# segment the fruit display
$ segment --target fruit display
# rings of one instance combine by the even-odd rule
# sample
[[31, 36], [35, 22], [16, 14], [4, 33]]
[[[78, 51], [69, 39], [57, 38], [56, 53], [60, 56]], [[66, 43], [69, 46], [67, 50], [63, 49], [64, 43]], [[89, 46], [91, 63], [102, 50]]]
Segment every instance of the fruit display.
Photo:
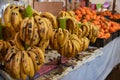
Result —
[[[28, 76], [29, 77], [33, 77], [36, 72], [40, 69], [44, 62], [44, 53], [46, 48], [49, 44], [49, 40], [52, 35], [53, 22], [54, 24], [56, 19], [55, 19], [51, 23], [50, 19], [52, 19], [49, 17], [53, 17], [53, 15], [48, 17], [44, 16], [52, 13], [48, 13], [43, 16], [39, 14], [39, 12], [32, 10], [30, 6], [27, 6], [24, 10], [23, 8], [22, 13], [17, 13], [21, 10], [17, 10], [16, 9], [20, 9], [18, 8], [21, 7], [13, 4], [11, 5], [10, 5], [5, 9], [4, 16], [4, 22], [5, 22], [4, 26], [0, 26], [1, 30], [2, 35], [0, 35], [2, 40], [0, 42], [0, 52], [1, 50], [0, 57], [1, 57], [0, 62], [3, 62], [5, 67], [5, 71], [9, 73], [13, 78], [18, 79], [26, 80]], [[12, 36], [10, 39], [5, 37], [9, 37], [9, 33], [8, 32], [10, 32]], [[8, 20], [6, 19], [7, 17], [5, 16], [10, 16]], [[3, 32], [7, 32], [7, 33], [2, 33]], [[14, 6], [15, 7], [15, 11], [14, 8]], [[6, 13], [9, 12], [9, 14]], [[15, 33], [12, 33], [13, 31]], [[56, 25], [55, 23], [54, 26]], [[22, 18], [19, 18], [20, 17]]]
[[118, 13], [114, 13], [114, 14], [110, 11], [103, 11], [105, 12], [100, 12], [100, 15], [105, 16], [106, 16], [111, 19], [115, 20], [120, 19], [120, 14]]
[[[61, 10], [57, 17], [56, 15], [55, 17], [51, 12], [46, 12], [40, 13], [33, 9], [29, 6], [25, 7], [19, 6], [12, 4], [13, 5], [9, 5], [5, 10], [4, 15], [4, 19], [5, 25], [2, 30], [2, 32], [5, 32], [1, 35], [3, 36], [3, 40], [0, 41], [0, 49], [2, 53], [0, 53], [0, 57], [2, 57], [2, 61], [4, 61], [5, 70], [14, 78], [16, 79], [20, 79], [24, 80], [28, 77], [33, 77], [35, 73], [39, 70], [44, 63], [44, 56], [45, 50], [49, 45], [51, 49], [56, 50], [60, 55], [65, 57], [68, 59], [70, 59], [74, 57], [81, 52], [87, 49], [88, 47], [90, 42], [94, 43], [95, 42], [97, 37], [98, 37], [99, 31], [99, 27], [96, 26], [91, 23], [87, 22], [86, 23], [82, 23], [76, 20], [75, 16], [76, 16], [74, 11], [66, 11], [68, 12], [62, 11]], [[8, 15], [8, 19], [6, 19], [7, 17]], [[11, 34], [7, 33], [10, 32]]]
[[95, 26], [90, 23], [80, 23], [80, 22], [76, 20], [74, 16], [70, 16], [76, 14], [72, 11], [71, 10], [71, 15], [69, 15], [69, 12], [64, 11], [60, 11], [57, 17], [58, 23], [58, 27], [60, 28], [56, 29], [53, 30], [53, 34], [51, 38], [50, 39], [50, 47], [53, 49], [57, 50], [59, 54], [60, 53], [63, 56], [69, 58], [67, 59], [75, 57], [76, 55], [77, 54], [81, 52], [82, 51], [86, 50], [88, 47], [90, 42], [94, 43], [95, 42], [97, 37], [98, 37], [99, 29], [99, 28]]
[[115, 32], [119, 30], [120, 30], [120, 25], [119, 27], [120, 24], [113, 22], [107, 19], [103, 16], [99, 15], [97, 15], [97, 13], [91, 9], [86, 7], [82, 7], [84, 8], [80, 8], [76, 10], [75, 11], [76, 16], [75, 16], [78, 21], [85, 23], [86, 22], [90, 22], [99, 27], [100, 28], [100, 32], [98, 38], [103, 38], [108, 39], [111, 35], [111, 33]]

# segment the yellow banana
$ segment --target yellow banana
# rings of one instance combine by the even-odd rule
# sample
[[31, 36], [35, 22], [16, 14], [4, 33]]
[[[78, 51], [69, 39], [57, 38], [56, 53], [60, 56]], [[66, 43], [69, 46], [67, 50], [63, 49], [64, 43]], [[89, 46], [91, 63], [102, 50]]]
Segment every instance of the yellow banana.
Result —
[[69, 56], [70, 58], [75, 55], [72, 54], [75, 54], [71, 51], [73, 50], [72, 44], [70, 39], [68, 42], [68, 50]]
[[22, 52], [22, 57], [21, 62], [22, 64], [21, 63], [24, 73], [27, 75], [29, 75], [30, 71], [30, 65], [28, 57], [29, 59], [29, 57], [26, 51], [22, 51], [21, 54]]
[[21, 58], [21, 51], [18, 51], [16, 55], [14, 57], [12, 66], [12, 70], [15, 77], [15, 78], [20, 79], [20, 70]]
[[90, 40], [92, 37], [93, 30], [92, 32], [93, 25], [92, 27], [92, 25], [88, 26], [90, 27], [90, 31], [88, 37]]
[[10, 27], [12, 26], [11, 21], [11, 12], [16, 6], [17, 8], [17, 6], [13, 4], [14, 5], [10, 5], [5, 9], [4, 13], [3, 17], [4, 15], [4, 21], [7, 26]]
[[45, 13], [41, 13], [40, 16], [43, 17], [48, 18], [51, 22], [53, 26], [54, 29], [58, 28], [57, 20], [55, 16], [49, 12], [43, 12]]
[[70, 54], [68, 49], [69, 47], [68, 43], [69, 39], [64, 46], [64, 55], [62, 55], [68, 58], [69, 58]]
[[75, 18], [75, 12], [71, 10], [67, 12], [70, 16]]
[[57, 17], [59, 18], [60, 17], [71, 17], [69, 13], [65, 11], [61, 11], [59, 12]]
[[44, 40], [46, 41], [41, 41], [38, 45], [41, 49], [44, 53], [46, 51], [44, 50], [48, 47], [49, 43], [49, 40]]
[[21, 62], [20, 69], [20, 77], [22, 80], [26, 80], [27, 78], [27, 74], [25, 74], [23, 65], [22, 64]]
[[11, 46], [8, 50], [6, 55], [4, 59], [6, 61], [10, 60], [11, 56], [15, 54], [16, 54], [16, 53], [18, 50], [19, 49], [15, 47], [17, 46]]
[[[32, 49], [33, 52], [38, 56], [39, 64], [42, 65], [44, 62], [44, 54], [41, 49], [34, 46]], [[39, 70], [40, 68], [41, 66], [39, 66]], [[38, 66], [38, 65], [37, 64], [37, 66]]]
[[28, 53], [30, 56], [34, 65], [34, 71], [36, 72], [40, 69], [41, 65], [39, 60], [38, 55], [36, 55], [33, 51], [29, 50]]
[[54, 36], [56, 32], [56, 29], [54, 29], [52, 35], [50, 39], [50, 43], [49, 43], [51, 48], [54, 49], [54, 45], [53, 44], [54, 40]]
[[34, 67], [33, 61], [32, 60], [30, 56], [29, 56], [28, 60], [29, 60], [30, 67], [30, 71], [29, 76], [32, 77], [33, 77], [35, 72]]
[[11, 23], [17, 33], [20, 29], [20, 25], [22, 20], [22, 16], [19, 11], [19, 7], [16, 8], [11, 11]]
[[[44, 40], [48, 39], [46, 38], [48, 30], [47, 25], [44, 19], [43, 19], [39, 17], [38, 16], [37, 24], [38, 26], [40, 39]], [[36, 17], [37, 19], [37, 16]], [[39, 21], [39, 19], [40, 19], [40, 20]]]
[[33, 33], [34, 29], [33, 31], [34, 27], [34, 18], [32, 17], [30, 18], [29, 18], [26, 28], [26, 36], [25, 43], [28, 45], [32, 44], [31, 43], [32, 37], [33, 39], [33, 35], [34, 31]]
[[28, 17], [26, 18], [21, 22], [20, 29], [20, 40], [21, 38], [24, 42], [25, 41], [26, 35], [26, 28], [29, 18]]
[[62, 47], [61, 44], [63, 44], [64, 35], [62, 29], [60, 27], [57, 32], [57, 38], [58, 44], [61, 48]]
[[46, 23], [49, 30], [48, 29], [47, 39], [48, 39], [53, 35], [51, 34], [53, 30], [52, 29], [52, 24], [49, 19], [45, 18], [41, 18], [43, 19], [44, 19], [44, 20]]
[[69, 40], [71, 41], [72, 48], [72, 53], [71, 58], [75, 56], [76, 54], [76, 48], [73, 42], [72, 41], [73, 40]]
[[33, 37], [31, 42], [31, 46], [34, 46], [38, 44], [40, 40], [40, 37], [38, 33], [38, 28], [36, 22], [34, 25], [34, 32]]
[[54, 49], [57, 49], [55, 50], [59, 49], [58, 40], [57, 42], [57, 37], [60, 37], [58, 36], [57, 36], [57, 32], [56, 30], [53, 40], [53, 45]]
[[62, 48], [69, 39], [69, 35], [70, 35], [68, 31], [69, 30], [65, 30], [64, 28], [63, 32], [64, 36], [63, 43], [61, 45]]

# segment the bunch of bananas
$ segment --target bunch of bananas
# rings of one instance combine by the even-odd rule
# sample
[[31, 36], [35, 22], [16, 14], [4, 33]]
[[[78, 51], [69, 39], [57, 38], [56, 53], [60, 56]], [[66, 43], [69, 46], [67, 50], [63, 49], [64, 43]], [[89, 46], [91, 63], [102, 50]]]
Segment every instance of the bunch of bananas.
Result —
[[3, 62], [4, 60], [4, 58], [9, 47], [16, 45], [15, 44], [13, 40], [5, 41], [4, 40], [0, 40], [0, 62]]
[[29, 46], [36, 46], [44, 48], [43, 49], [43, 50], [48, 46], [50, 37], [52, 36], [52, 23], [46, 18], [41, 17], [37, 15], [36, 16], [29, 18], [28, 17], [24, 19], [21, 23], [20, 28], [20, 33], [18, 34], [20, 39], [24, 42]]
[[44, 62], [44, 54], [40, 48], [34, 46], [29, 48], [25, 51], [26, 50], [21, 50], [16, 47], [17, 46], [13, 46], [9, 48], [6, 55], [4, 61], [5, 59], [5, 66], [6, 70], [13, 78], [18, 79], [26, 80], [28, 76], [31, 77], [35, 76], [34, 75], [40, 68]]
[[4, 22], [7, 27], [11, 27], [9, 28], [10, 30], [12, 35], [11, 39], [13, 39], [15, 34], [15, 33], [19, 31], [21, 22], [23, 18], [22, 15], [23, 14], [19, 11], [21, 11], [21, 7], [13, 4], [11, 5], [10, 5], [5, 9], [3, 17], [4, 17]]
[[54, 29], [53, 32], [52, 37], [50, 39], [50, 47], [53, 49], [57, 50], [64, 46], [67, 41], [69, 38], [69, 34], [68, 30], [64, 29], [62, 31], [62, 28], [57, 28], [59, 29]]
[[68, 58], [69, 59], [76, 56], [76, 54], [77, 54], [82, 51], [88, 48], [89, 44], [89, 39], [87, 37], [81, 38], [79, 39], [77, 35], [75, 34], [70, 34], [68, 30], [60, 28], [56, 29], [53, 31], [53, 34], [51, 38], [50, 39], [50, 46], [52, 49], [56, 49], [58, 52], [59, 53], [63, 56]]
[[90, 41], [90, 42], [95, 43], [96, 40], [99, 34], [99, 30], [100, 30], [98, 26], [94, 26], [93, 24], [89, 24], [90, 30], [88, 37]]

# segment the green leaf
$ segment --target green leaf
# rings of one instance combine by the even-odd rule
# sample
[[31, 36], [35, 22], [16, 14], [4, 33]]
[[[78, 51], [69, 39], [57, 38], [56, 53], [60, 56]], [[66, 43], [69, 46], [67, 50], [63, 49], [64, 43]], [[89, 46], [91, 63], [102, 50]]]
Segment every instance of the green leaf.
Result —
[[28, 5], [25, 10], [24, 15], [26, 17], [32, 17], [33, 11], [31, 6], [29, 5]]

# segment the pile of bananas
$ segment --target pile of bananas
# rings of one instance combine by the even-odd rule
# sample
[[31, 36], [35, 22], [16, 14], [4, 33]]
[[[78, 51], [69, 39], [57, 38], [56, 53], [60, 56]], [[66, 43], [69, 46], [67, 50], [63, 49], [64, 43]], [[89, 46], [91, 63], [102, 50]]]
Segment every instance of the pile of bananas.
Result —
[[[68, 58], [69, 59], [75, 57], [78, 53], [87, 49], [89, 45], [90, 42], [94, 43], [98, 35], [99, 30], [98, 27], [95, 26], [87, 23], [82, 24], [75, 19], [75, 13], [72, 11], [64, 12], [66, 11], [61, 11], [56, 18], [53, 14], [52, 14], [48, 12], [40, 13], [33, 9], [32, 10], [32, 16], [30, 17], [25, 17], [24, 15], [25, 7], [19, 6], [12, 4], [13, 5], [9, 5], [5, 10], [4, 15], [5, 28], [4, 32], [3, 37], [8, 37], [4, 39], [7, 41], [0, 40], [0, 52], [1, 50], [0, 56], [4, 61], [6, 70], [10, 75], [16, 79], [20, 79], [21, 78], [24, 80], [28, 77], [27, 76], [33, 77], [36, 71], [37, 72], [40, 68], [41, 66], [44, 62], [44, 53], [49, 44], [51, 48], [56, 50], [63, 56]], [[62, 29], [59, 22], [59, 18], [66, 18], [65, 26], [64, 30], [63, 27]], [[10, 33], [9, 35], [8, 33], [9, 31]]]
[[41, 66], [44, 62], [44, 54], [40, 48], [34, 46], [29, 48], [25, 51], [26, 50], [21, 50], [16, 47], [16, 46], [12, 46], [8, 48], [7, 55], [6, 54], [4, 61], [5, 59], [5, 66], [6, 70], [13, 78], [18, 79], [26, 80], [28, 76], [31, 77], [33, 77], [35, 73], [39, 70]]
[[25, 17], [25, 13], [26, 9], [25, 7], [12, 4], [5, 9], [4, 14], [4, 32], [8, 32], [7, 33], [3, 33], [3, 37], [8, 37], [3, 39], [5, 40], [0, 40], [0, 61], [2, 61], [4, 60], [5, 69], [13, 78], [18, 79], [26, 80], [27, 76], [33, 77], [34, 75], [40, 68], [43, 65], [44, 61], [44, 54], [45, 50], [49, 44], [49, 41], [52, 36], [54, 27], [55, 28], [58, 28], [57, 23], [58, 25], [57, 20], [55, 16], [48, 12], [41, 13], [41, 14], [33, 9], [31, 9], [32, 11], [32, 16], [30, 17]]
[[59, 53], [63, 56], [69, 59], [76, 56], [76, 54], [77, 54], [82, 51], [83, 51], [88, 48], [89, 44], [89, 39], [87, 37], [81, 38], [79, 39], [77, 35], [75, 34], [71, 34], [68, 30], [60, 28], [56, 29], [53, 31], [53, 34], [50, 40], [50, 46], [52, 49], [56, 49], [58, 52]]

